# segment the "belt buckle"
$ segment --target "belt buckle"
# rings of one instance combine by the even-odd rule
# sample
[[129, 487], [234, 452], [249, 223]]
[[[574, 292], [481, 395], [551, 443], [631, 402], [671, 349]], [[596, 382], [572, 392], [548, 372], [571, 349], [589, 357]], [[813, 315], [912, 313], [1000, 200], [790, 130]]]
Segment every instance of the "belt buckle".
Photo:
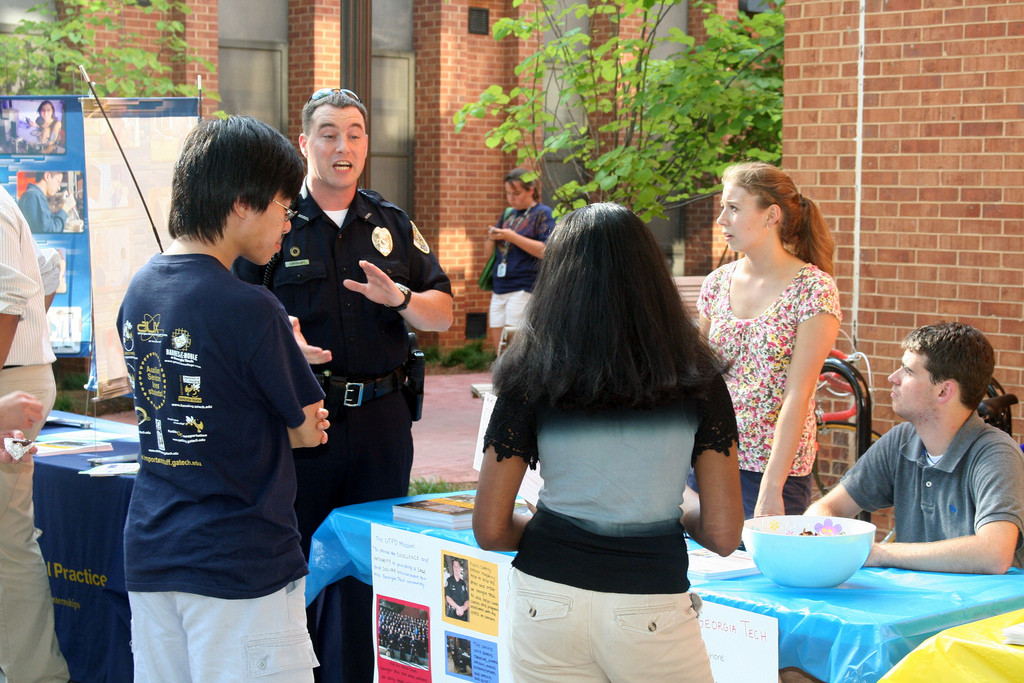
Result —
[[[364, 388], [364, 383], [358, 382], [347, 382], [345, 388], [345, 394], [343, 404], [347, 407], [361, 407]], [[355, 395], [353, 399], [353, 394]]]

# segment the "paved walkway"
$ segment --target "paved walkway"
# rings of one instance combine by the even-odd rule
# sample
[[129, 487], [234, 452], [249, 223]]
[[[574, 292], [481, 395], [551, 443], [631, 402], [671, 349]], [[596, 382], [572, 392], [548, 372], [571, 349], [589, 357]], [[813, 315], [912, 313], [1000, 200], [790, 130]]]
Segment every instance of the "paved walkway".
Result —
[[464, 374], [432, 375], [426, 376], [423, 416], [421, 420], [413, 424], [414, 456], [412, 479], [427, 478], [475, 484], [479, 474], [472, 468], [483, 400], [473, 397], [471, 391], [472, 384], [491, 383], [490, 372]]
[[[427, 375], [422, 419], [413, 424], [414, 460], [411, 477], [415, 479], [433, 479], [470, 484], [467, 488], [473, 488], [478, 477], [472, 466], [483, 400], [472, 397], [471, 388], [473, 384], [491, 383], [490, 372], [463, 374]], [[103, 418], [129, 423], [135, 423], [135, 412], [102, 415]]]

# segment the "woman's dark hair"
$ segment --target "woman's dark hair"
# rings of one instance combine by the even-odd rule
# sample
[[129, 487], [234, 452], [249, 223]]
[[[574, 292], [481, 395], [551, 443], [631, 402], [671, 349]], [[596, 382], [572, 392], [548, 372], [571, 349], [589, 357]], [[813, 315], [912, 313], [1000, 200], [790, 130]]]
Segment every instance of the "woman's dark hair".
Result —
[[43, 100], [37, 108], [37, 112], [41, 117], [41, 112], [44, 106], [49, 105], [54, 118], [56, 119], [57, 115], [57, 111], [55, 106], [51, 100]]
[[790, 176], [775, 166], [761, 162], [748, 162], [728, 167], [723, 175], [723, 182], [730, 182], [758, 198], [760, 208], [765, 209], [774, 204], [779, 206], [783, 216], [779, 223], [779, 234], [783, 244], [788, 250], [802, 260], [813, 264], [829, 275], [833, 275], [833, 256], [835, 245], [827, 224], [817, 205], [799, 193]]
[[509, 172], [503, 179], [503, 183], [518, 183], [523, 186], [526, 190], [530, 191], [534, 201], [539, 203], [541, 199], [539, 184], [539, 178], [536, 177], [529, 181], [524, 181], [523, 176], [530, 172], [523, 168], [516, 168]]
[[214, 244], [222, 235], [225, 222], [237, 201], [258, 212], [264, 211], [278, 193], [287, 198], [294, 198], [300, 190], [305, 173], [304, 161], [291, 143], [279, 132], [267, 124], [246, 116], [233, 116], [223, 120], [207, 120], [200, 123], [188, 134], [174, 169], [168, 227], [172, 238], [184, 237]]
[[632, 211], [614, 203], [588, 205], [563, 216], [549, 239], [530, 303], [511, 344], [494, 367], [496, 393], [535, 404], [548, 404], [560, 409], [649, 408], [699, 394], [705, 384], [725, 370], [725, 364], [712, 351], [685, 310], [661, 250], [650, 230]]

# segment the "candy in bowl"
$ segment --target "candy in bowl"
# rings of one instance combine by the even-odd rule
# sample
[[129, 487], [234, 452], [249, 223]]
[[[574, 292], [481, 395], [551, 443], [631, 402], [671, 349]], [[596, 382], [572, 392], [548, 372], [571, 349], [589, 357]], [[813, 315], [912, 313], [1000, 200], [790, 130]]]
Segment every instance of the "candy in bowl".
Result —
[[794, 515], [752, 518], [745, 521], [742, 536], [746, 550], [750, 552], [759, 570], [776, 584], [787, 587], [818, 588], [834, 587], [849, 579], [866, 561], [874, 541], [876, 528], [872, 523], [857, 519]]

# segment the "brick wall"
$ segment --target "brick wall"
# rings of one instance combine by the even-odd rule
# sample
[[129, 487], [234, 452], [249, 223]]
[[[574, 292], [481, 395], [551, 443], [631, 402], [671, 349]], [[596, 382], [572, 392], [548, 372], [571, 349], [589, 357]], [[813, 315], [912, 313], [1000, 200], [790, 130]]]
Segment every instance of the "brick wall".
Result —
[[[817, 200], [833, 228], [838, 247], [837, 278], [846, 319], [842, 328], [850, 333], [856, 320], [858, 347], [870, 357], [874, 374], [874, 427], [884, 433], [894, 422], [885, 379], [900, 357], [899, 342], [912, 328], [942, 319], [963, 321], [982, 329], [996, 348], [997, 377], [1007, 391], [1023, 396], [1024, 260], [1024, 85], [1019, 68], [1024, 61], [1024, 2], [961, 2], [924, 0], [867, 0], [865, 18], [864, 85], [859, 272], [855, 272], [856, 144], [859, 3], [828, 0], [792, 0], [786, 4], [784, 162], [807, 197]], [[1018, 433], [1022, 428], [1019, 406], [1015, 413]], [[854, 291], [859, 284], [859, 300], [855, 310]]]
[[491, 25], [500, 17], [512, 15], [512, 1], [426, 0], [414, 3], [414, 28], [416, 60], [415, 206], [417, 224], [431, 243], [452, 283], [455, 300], [455, 322], [449, 331], [438, 336], [441, 346], [450, 347], [464, 344], [466, 316], [470, 313], [487, 313], [491, 293], [480, 291], [475, 282], [490, 253], [491, 243], [484, 240], [485, 227], [495, 222], [505, 206], [502, 178], [515, 164], [515, 159], [484, 146], [485, 133], [496, 124], [497, 118], [474, 119], [457, 135], [454, 130], [453, 115], [493, 83], [515, 84], [513, 68], [520, 61], [519, 46], [514, 40], [495, 41], [492, 36], [468, 34], [468, 6], [489, 9]]
[[297, 142], [301, 129], [301, 111], [312, 92], [323, 87], [339, 87], [341, 72], [340, 64], [341, 44], [340, 22], [341, 18], [340, 3], [336, 0], [289, 0], [288, 6], [289, 78], [288, 83], [289, 139]]

